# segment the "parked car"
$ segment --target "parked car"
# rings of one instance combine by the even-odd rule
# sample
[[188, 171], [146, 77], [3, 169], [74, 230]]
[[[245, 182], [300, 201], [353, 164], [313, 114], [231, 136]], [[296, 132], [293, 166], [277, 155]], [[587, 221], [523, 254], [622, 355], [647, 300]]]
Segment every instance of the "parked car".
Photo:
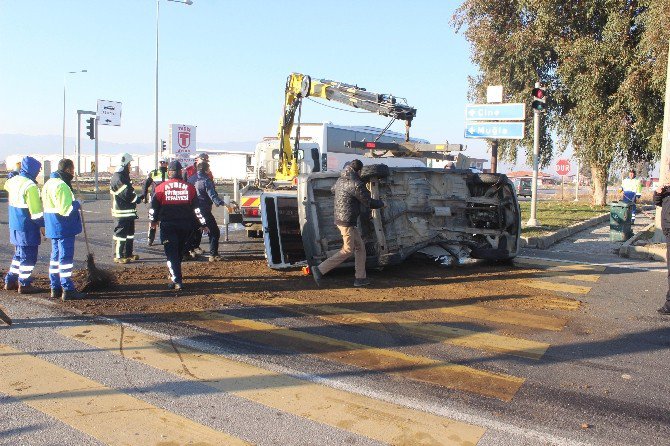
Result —
[[529, 197], [532, 195], [531, 180], [529, 179], [515, 179], [513, 183], [517, 196], [524, 196]]

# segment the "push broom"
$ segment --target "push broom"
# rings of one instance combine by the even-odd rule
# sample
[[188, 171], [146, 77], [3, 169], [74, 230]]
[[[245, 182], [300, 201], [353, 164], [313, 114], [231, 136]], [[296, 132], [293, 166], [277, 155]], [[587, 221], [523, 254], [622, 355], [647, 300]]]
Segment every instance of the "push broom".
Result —
[[93, 253], [91, 253], [87, 232], [81, 196], [81, 190], [79, 186], [78, 177], [76, 177], [76, 182], [80, 203], [80, 215], [81, 217], [87, 255], [86, 260], [86, 278], [81, 290], [85, 292], [101, 290], [108, 288], [113, 284], [113, 277], [109, 272], [102, 270], [95, 265]]

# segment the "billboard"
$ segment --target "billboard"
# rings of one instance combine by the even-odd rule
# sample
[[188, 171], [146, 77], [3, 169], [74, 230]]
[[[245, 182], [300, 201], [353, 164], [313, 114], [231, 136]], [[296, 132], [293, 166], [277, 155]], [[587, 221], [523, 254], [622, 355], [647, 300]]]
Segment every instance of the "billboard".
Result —
[[170, 124], [170, 136], [169, 147], [171, 158], [179, 160], [184, 168], [193, 163], [192, 157], [196, 151], [196, 126], [181, 124]]

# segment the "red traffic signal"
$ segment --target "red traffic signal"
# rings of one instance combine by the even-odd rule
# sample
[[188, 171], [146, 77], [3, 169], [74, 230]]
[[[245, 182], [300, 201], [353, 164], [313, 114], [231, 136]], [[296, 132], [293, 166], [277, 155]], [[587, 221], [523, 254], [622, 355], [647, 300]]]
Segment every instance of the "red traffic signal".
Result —
[[546, 91], [544, 87], [540, 86], [533, 88], [532, 93], [533, 102], [532, 103], [532, 108], [539, 112], [545, 111], [546, 107]]

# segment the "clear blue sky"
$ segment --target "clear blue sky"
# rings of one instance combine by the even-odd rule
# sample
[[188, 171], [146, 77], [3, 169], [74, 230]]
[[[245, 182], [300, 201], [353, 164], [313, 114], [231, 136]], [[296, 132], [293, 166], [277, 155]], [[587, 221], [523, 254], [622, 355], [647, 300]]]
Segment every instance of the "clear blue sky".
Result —
[[[464, 107], [467, 101], [467, 76], [474, 73], [467, 42], [450, 27], [450, 19], [459, 2], [439, 0], [398, 1], [394, 0], [341, 0], [336, 2], [195, 0], [192, 6], [161, 0], [160, 30], [159, 135], [166, 139], [170, 122], [198, 125], [198, 143], [248, 141], [275, 134], [283, 100], [285, 76], [294, 71], [322, 78], [357, 84], [371, 91], [405, 97], [418, 111], [411, 134], [437, 142], [468, 143], [470, 155], [484, 156], [484, 142], [463, 139]], [[156, 0], [0, 0], [0, 51], [4, 62], [0, 66], [0, 134], [61, 135], [63, 73], [86, 68], [88, 73], [68, 77], [67, 104], [67, 136], [75, 136], [75, 109], [95, 109], [97, 98], [123, 102], [122, 127], [103, 127], [100, 139], [120, 143], [152, 143], [154, 136], [154, 88]], [[389, 120], [378, 116], [342, 112], [307, 102], [303, 108], [303, 122], [331, 121], [338, 124], [385, 126]], [[391, 129], [403, 132], [403, 124], [397, 123]]]

